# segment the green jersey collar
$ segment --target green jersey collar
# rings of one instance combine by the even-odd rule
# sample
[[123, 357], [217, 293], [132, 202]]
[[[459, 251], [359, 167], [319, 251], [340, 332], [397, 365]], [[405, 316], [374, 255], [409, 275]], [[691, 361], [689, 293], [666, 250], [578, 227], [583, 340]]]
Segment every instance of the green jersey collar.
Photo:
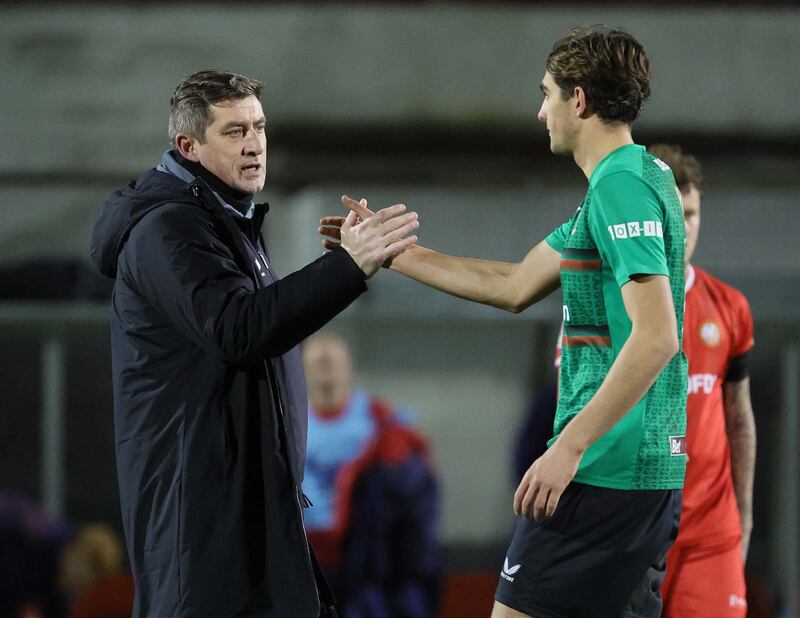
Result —
[[636, 144], [626, 144], [611, 151], [599, 162], [593, 171], [589, 179], [589, 184], [590, 188], [594, 188], [598, 181], [604, 176], [607, 169], [612, 163], [619, 162], [624, 166], [624, 160], [630, 157], [632, 161], [637, 160], [641, 161], [641, 153], [645, 150], [644, 146]]

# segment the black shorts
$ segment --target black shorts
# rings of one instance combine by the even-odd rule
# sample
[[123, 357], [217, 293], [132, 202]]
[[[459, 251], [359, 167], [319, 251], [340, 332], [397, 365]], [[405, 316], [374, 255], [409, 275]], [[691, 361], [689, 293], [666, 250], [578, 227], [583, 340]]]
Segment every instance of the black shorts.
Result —
[[502, 570], [495, 598], [500, 603], [536, 618], [617, 618], [624, 616], [647, 618], [660, 616], [661, 602], [659, 590], [667, 551], [677, 535], [681, 504], [681, 490], [614, 490], [571, 482], [563, 493], [553, 517], [537, 523], [530, 519], [518, 518]]

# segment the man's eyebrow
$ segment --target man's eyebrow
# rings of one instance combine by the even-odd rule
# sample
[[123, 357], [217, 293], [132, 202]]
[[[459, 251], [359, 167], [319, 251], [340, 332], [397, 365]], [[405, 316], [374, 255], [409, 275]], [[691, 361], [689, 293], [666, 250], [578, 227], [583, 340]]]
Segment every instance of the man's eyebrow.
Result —
[[240, 128], [244, 127], [244, 123], [240, 121], [231, 121], [219, 128], [220, 132], [225, 132], [233, 128]]
[[[248, 123], [239, 120], [235, 120], [227, 123], [220, 128], [220, 132], [225, 132], [233, 128], [244, 128]], [[262, 117], [253, 122], [254, 125], [261, 125], [266, 124], [266, 119], [263, 115]]]

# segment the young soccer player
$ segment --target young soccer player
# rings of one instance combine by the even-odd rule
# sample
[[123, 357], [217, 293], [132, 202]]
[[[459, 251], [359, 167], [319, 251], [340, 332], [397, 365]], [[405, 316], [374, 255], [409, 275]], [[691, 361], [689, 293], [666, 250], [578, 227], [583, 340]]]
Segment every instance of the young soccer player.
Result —
[[756, 445], [755, 425], [750, 397], [747, 358], [753, 343], [753, 323], [747, 300], [739, 291], [690, 263], [699, 235], [703, 173], [696, 158], [674, 145], [661, 144], [650, 147], [649, 151], [670, 166], [682, 195], [687, 239], [686, 258], [686, 303], [683, 347], [689, 361], [689, 379], [687, 413], [687, 445], [688, 459], [679, 536], [668, 554], [666, 578], [662, 587], [665, 617], [708, 616], [723, 618], [743, 618], [747, 612], [744, 566], [752, 525], [752, 498]]
[[[460, 297], [518, 313], [562, 286], [565, 335], [555, 436], [546, 453], [532, 464], [515, 493], [513, 504], [519, 518], [502, 568], [493, 616], [581, 617], [659, 616], [661, 605], [658, 589], [666, 553], [676, 534], [685, 464], [686, 361], [680, 350], [684, 296], [684, 227], [679, 195], [669, 168], [632, 141], [631, 126], [649, 92], [649, 62], [642, 46], [631, 34], [602, 28], [574, 29], [554, 44], [541, 85], [544, 98], [538, 118], [547, 125], [553, 153], [571, 155], [589, 182], [586, 198], [573, 215], [516, 264], [449, 256], [416, 245], [395, 258], [389, 267], [423, 283]], [[343, 198], [350, 210], [349, 223], [370, 216], [365, 203]], [[335, 240], [342, 216], [321, 219], [321, 232]]]

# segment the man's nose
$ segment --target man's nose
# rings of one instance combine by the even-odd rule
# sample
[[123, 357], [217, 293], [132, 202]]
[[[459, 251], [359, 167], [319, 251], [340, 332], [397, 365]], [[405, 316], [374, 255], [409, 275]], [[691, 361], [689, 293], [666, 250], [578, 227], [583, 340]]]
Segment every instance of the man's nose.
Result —
[[546, 122], [547, 119], [546, 114], [544, 107], [544, 105], [542, 105], [537, 115], [538, 120], [542, 122]]
[[258, 155], [263, 153], [265, 149], [264, 141], [256, 131], [252, 130], [247, 133], [243, 146], [243, 155]]

